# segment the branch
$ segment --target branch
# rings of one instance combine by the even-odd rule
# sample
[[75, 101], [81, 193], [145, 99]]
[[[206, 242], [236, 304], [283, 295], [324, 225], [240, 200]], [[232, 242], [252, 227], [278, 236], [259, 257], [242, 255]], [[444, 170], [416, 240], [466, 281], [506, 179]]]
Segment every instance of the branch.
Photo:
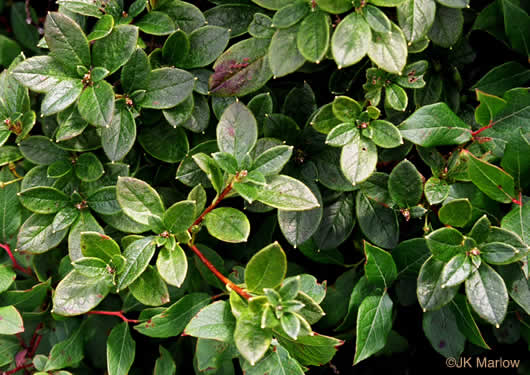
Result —
[[495, 124], [495, 122], [489, 121], [491, 122], [487, 125], [482, 127], [475, 131], [472, 131], [471, 134], [473, 138], [482, 132], [494, 126]]
[[141, 321], [137, 320], [129, 319], [124, 316], [122, 311], [93, 311], [95, 310], [87, 312], [87, 314], [100, 315], [114, 316], [118, 317], [124, 321], [128, 323], [138, 323]]
[[31, 363], [27, 364], [18, 366], [15, 368], [6, 372], [1, 373], [4, 375], [10, 375], [14, 374], [19, 371], [23, 369], [26, 369], [34, 366], [32, 365], [34, 364]]
[[8, 244], [0, 244], [0, 248], [3, 248], [7, 253], [11, 260], [13, 264], [13, 268], [18, 270], [31, 276], [33, 273], [30, 267], [26, 268], [25, 268], [19, 265], [14, 256]]
[[251, 295], [235, 284], [230, 280], [220, 273], [202, 253], [197, 247], [196, 245], [189, 243], [188, 245], [192, 250], [200, 259], [213, 274], [222, 282], [231, 289], [247, 300], [251, 299]]
[[213, 203], [202, 212], [200, 216], [195, 220], [188, 230], [191, 234], [191, 229], [195, 226], [200, 224], [203, 220], [206, 215], [211, 211], [216, 208], [219, 203], [229, 194], [233, 187], [233, 183], [231, 181], [230, 185], [229, 183]]

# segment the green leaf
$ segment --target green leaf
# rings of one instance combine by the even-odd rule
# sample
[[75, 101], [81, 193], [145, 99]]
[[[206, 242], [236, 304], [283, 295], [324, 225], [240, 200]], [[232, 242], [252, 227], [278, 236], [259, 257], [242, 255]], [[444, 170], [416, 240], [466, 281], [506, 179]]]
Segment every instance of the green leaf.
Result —
[[343, 13], [351, 9], [353, 5], [352, 1], [344, 0], [316, 0], [316, 4], [323, 10], [330, 13], [334, 14], [338, 14]]
[[52, 178], [59, 178], [64, 176], [71, 172], [73, 168], [71, 161], [70, 161], [66, 159], [61, 159], [49, 165], [47, 169], [47, 177]]
[[328, 134], [326, 138], [326, 144], [327, 144], [333, 147], [342, 147], [350, 143], [357, 137], [359, 132], [355, 124], [348, 122], [335, 126]]
[[83, 331], [82, 327], [79, 327], [64, 340], [59, 342], [52, 347], [48, 359], [44, 368], [44, 372], [61, 369], [67, 367], [74, 367], [84, 358], [83, 345]]
[[170, 301], [167, 285], [158, 273], [157, 269], [150, 265], [148, 265], [146, 269], [142, 272], [140, 276], [133, 281], [129, 286], [129, 290], [136, 300], [145, 305], [150, 306], [159, 306], [165, 304]]
[[441, 277], [442, 281], [442, 287], [450, 287], [458, 285], [465, 281], [474, 269], [474, 267], [470, 257], [465, 254], [457, 254], [447, 262], [442, 271]]
[[34, 187], [23, 191], [17, 194], [22, 205], [31, 211], [40, 214], [48, 214], [55, 213], [62, 209], [70, 202], [70, 198], [62, 192], [52, 187], [41, 186], [39, 187]]
[[329, 48], [330, 42], [330, 31], [329, 26], [331, 22], [329, 15], [324, 12], [318, 11], [313, 11], [303, 19], [298, 30], [297, 37], [297, 45], [299, 53], [307, 60], [319, 64], [325, 56]]
[[365, 56], [368, 51], [370, 44], [371, 33], [369, 25], [361, 15], [357, 13], [351, 13], [340, 22], [333, 34], [331, 42], [331, 49], [333, 57], [339, 68], [350, 66], [358, 62]]
[[403, 144], [403, 140], [400, 132], [398, 128], [391, 123], [387, 121], [383, 120], [376, 120], [371, 122], [368, 128], [364, 130], [362, 134], [366, 136], [370, 133], [370, 138], [377, 146], [385, 148], [393, 148], [398, 147]]
[[501, 227], [511, 231], [519, 235], [525, 244], [530, 245], [530, 203], [526, 202], [521, 206], [516, 204], [513, 209], [507, 214], [503, 218], [501, 222]]
[[222, 4], [207, 10], [203, 13], [209, 25], [218, 26], [230, 29], [230, 37], [233, 38], [247, 33], [249, 26], [251, 23], [254, 15], [260, 8], [245, 4], [232, 4]]
[[360, 228], [369, 241], [380, 247], [388, 249], [394, 248], [397, 244], [399, 239], [399, 222], [396, 214], [392, 209], [373, 199], [369, 198], [366, 194], [359, 192], [356, 198], [356, 214]]
[[121, 255], [120, 247], [112, 238], [103, 234], [96, 232], [82, 232], [80, 242], [82, 255], [85, 257], [92, 257], [101, 259], [106, 263], [111, 263], [113, 258], [118, 255]]
[[441, 222], [447, 225], [459, 227], [463, 227], [471, 220], [472, 214], [472, 207], [468, 199], [456, 199], [449, 202], [443, 205], [440, 209], [438, 213]]
[[125, 214], [138, 223], [146, 225], [153, 225], [151, 217], [162, 218], [165, 210], [160, 197], [156, 191], [145, 182], [135, 178], [129, 177], [119, 177], [116, 187], [117, 200]]
[[528, 34], [530, 31], [530, 17], [527, 12], [529, 8], [524, 9], [518, 6], [518, 3], [510, 0], [500, 0], [500, 6], [504, 15], [504, 23], [506, 35], [513, 49], [527, 57], [530, 56], [530, 50], [529, 46], [530, 40]]
[[103, 127], [108, 127], [113, 117], [115, 105], [114, 102], [114, 92], [112, 86], [105, 81], [101, 81], [84, 89], [79, 99], [78, 108], [80, 114], [86, 121], [92, 125]]
[[273, 75], [269, 65], [268, 54], [270, 39], [251, 38], [239, 42], [235, 44], [222, 54], [217, 60], [213, 66], [215, 73], [210, 76], [209, 83], [210, 92], [219, 96], [242, 96], [260, 89]]
[[377, 32], [384, 33], [391, 33], [391, 22], [383, 11], [376, 7], [371, 5], [366, 5], [363, 10], [363, 15], [366, 21], [369, 25], [371, 29]]
[[111, 15], [107, 14], [101, 17], [96, 23], [93, 27], [89, 35], [87, 35], [87, 39], [90, 41], [98, 40], [107, 36], [111, 33], [113, 29], [115, 24], [114, 19]]
[[237, 320], [236, 327], [234, 333], [234, 340], [239, 353], [253, 366], [264, 356], [271, 343], [272, 337], [272, 333], [270, 329], [262, 329], [259, 324], [259, 321], [253, 316], [247, 313], [240, 316]]
[[473, 89], [488, 93], [492, 95], [501, 96], [509, 89], [523, 85], [530, 79], [530, 70], [526, 67], [514, 61], [511, 61], [495, 67], [486, 73], [472, 88]]
[[357, 320], [357, 332], [355, 356], [353, 364], [356, 364], [382, 349], [385, 346], [387, 338], [392, 326], [392, 311], [393, 305], [392, 301], [386, 292], [381, 296], [369, 296], [364, 299], [359, 308]]
[[[195, 106], [194, 99], [194, 95], [190, 95], [189, 97], [179, 104], [171, 109], [163, 110], [164, 117], [169, 124], [174, 127], [181, 125], [192, 131], [200, 131], [204, 126], [198, 123], [197, 118], [205, 118], [204, 122], [209, 123], [209, 110], [204, 113], [199, 113], [204, 110], [200, 105], [200, 104], [205, 102], [199, 101], [198, 106]], [[194, 112], [202, 114], [202, 117], [194, 116]]]
[[268, 16], [264, 14], [260, 13], [255, 13], [252, 21], [248, 27], [248, 31], [250, 35], [256, 38], [271, 39], [275, 31], [272, 27], [272, 19]]
[[134, 360], [136, 348], [136, 344], [130, 333], [129, 327], [127, 322], [123, 322], [116, 325], [111, 331], [107, 340], [106, 351], [107, 349], [107, 368], [109, 375], [125, 375], [129, 372]]
[[430, 250], [435, 258], [445, 262], [449, 261], [454, 256], [460, 253], [465, 253], [466, 250], [472, 250], [471, 246], [475, 242], [470, 238], [466, 238], [456, 229], [449, 227], [443, 227], [432, 232], [425, 237]]
[[498, 268], [499, 272], [506, 284], [509, 295], [527, 314], [530, 310], [530, 284], [523, 270], [516, 264], [512, 264]]
[[303, 2], [293, 2], [286, 5], [279, 9], [274, 15], [272, 21], [271, 27], [283, 29], [288, 28], [294, 25], [304, 18], [309, 12], [310, 8], [307, 3]]
[[189, 52], [190, 48], [190, 44], [189, 39], [186, 33], [181, 30], [177, 30], [167, 38], [162, 49], [162, 53], [164, 60], [168, 62], [173, 65], [177, 66], [181, 64], [186, 57]]
[[350, 143], [343, 147], [340, 160], [341, 169], [344, 175], [354, 186], [366, 180], [375, 170], [377, 162], [377, 148], [372, 141], [358, 134]]
[[165, 246], [159, 252], [156, 264], [158, 272], [164, 281], [169, 284], [180, 288], [186, 277], [188, 269], [188, 262], [184, 250], [178, 245], [172, 248]]
[[209, 181], [210, 181], [217, 193], [221, 193], [224, 187], [224, 178], [222, 170], [218, 166], [216, 162], [209, 156], [203, 153], [197, 153], [191, 157], [196, 164], [206, 175]]
[[518, 261], [525, 257], [528, 253], [529, 249], [516, 234], [505, 229], [491, 226], [489, 229], [486, 243], [479, 246], [482, 259], [491, 264], [506, 264]]
[[160, 357], [155, 361], [154, 375], [176, 375], [176, 366], [170, 353], [170, 352], [165, 349], [161, 346], [159, 346], [160, 353]]
[[108, 127], [104, 127], [101, 131], [101, 138], [102, 146], [106, 156], [112, 161], [117, 161], [122, 159], [131, 149], [136, 138], [136, 125], [133, 116], [123, 103], [117, 101], [111, 121]]
[[0, 265], [0, 292], [3, 292], [9, 289], [9, 288], [12, 284], [16, 278], [16, 274], [10, 267], [6, 265], [2, 265], [1, 267]]
[[379, 248], [372, 245], [365, 241], [364, 244], [364, 249], [366, 258], [365, 269], [365, 274], [370, 283], [372, 283], [379, 287], [388, 289], [393, 282], [397, 277], [397, 269], [391, 254]]
[[44, 27], [46, 41], [52, 56], [69, 70], [74, 72], [78, 65], [89, 67], [91, 62], [89, 46], [87, 38], [79, 25], [73, 20], [64, 14], [55, 12], [48, 13]]
[[240, 211], [234, 208], [228, 207], [221, 207], [210, 211], [204, 218], [204, 223], [210, 234], [221, 241], [235, 243], [247, 241], [250, 230], [250, 223], [245, 215]]
[[97, 277], [105, 275], [109, 273], [106, 262], [98, 258], [88, 257], [81, 257], [71, 264], [74, 268], [74, 269], [85, 276], [93, 277]]
[[361, 112], [362, 108], [360, 104], [355, 100], [346, 96], [336, 96], [332, 103], [332, 108], [334, 116], [341, 121], [353, 123], [358, 117]]
[[113, 186], [108, 186], [96, 190], [91, 193], [86, 200], [90, 208], [96, 212], [102, 214], [107, 215], [111, 215], [119, 213], [122, 210], [117, 201], [116, 194], [116, 188]]
[[261, 153], [254, 161], [250, 170], [253, 171], [259, 172], [266, 176], [274, 175], [280, 173], [284, 166], [289, 160], [292, 154], [293, 150], [293, 146], [282, 145], [272, 147]]
[[530, 140], [527, 135], [525, 135], [522, 129], [519, 129], [520, 135], [519, 137], [514, 137], [507, 145], [503, 157], [501, 161], [501, 165], [506, 172], [513, 176], [517, 187], [528, 187], [530, 184], [530, 159]]
[[287, 263], [285, 253], [279, 244], [276, 242], [265, 247], [255, 254], [249, 261], [245, 269], [245, 283], [249, 291], [259, 292], [263, 292], [263, 288], [268, 288], [272, 289], [281, 284], [285, 276], [287, 268]]
[[6, 306], [4, 307], [0, 307], [0, 334], [5, 335], [13, 335], [19, 333], [24, 332], [24, 326], [22, 318], [20, 314], [14, 306]]
[[425, 261], [420, 270], [417, 283], [417, 295], [418, 301], [424, 312], [427, 311], [433, 311], [445, 305], [451, 301], [457, 293], [458, 289], [458, 286], [450, 287], [444, 287], [443, 283], [442, 274], [445, 264], [444, 262], [438, 260], [431, 256]]
[[481, 266], [466, 280], [465, 285], [466, 295], [470, 304], [475, 312], [483, 319], [499, 328], [506, 315], [508, 302], [508, 294], [505, 283], [499, 274], [484, 262], [482, 262]]
[[459, 329], [466, 337], [470, 342], [485, 349], [491, 349], [484, 340], [480, 331], [469, 308], [465, 295], [457, 294], [453, 300], [451, 301], [449, 305], [453, 312], [456, 317], [456, 321]]
[[514, 183], [513, 177], [498, 167], [476, 157], [471, 152], [466, 152], [466, 155], [470, 156], [468, 160], [468, 169], [471, 180], [479, 189], [489, 197], [497, 201], [504, 203], [510, 203], [515, 198]]
[[166, 67], [157, 69], [151, 71], [148, 77], [145, 96], [139, 105], [144, 108], [162, 109], [166, 109], [174, 107], [182, 102], [191, 95], [195, 84], [195, 80], [192, 74], [184, 70], [173, 68]]
[[435, 311], [428, 311], [423, 314], [423, 329], [433, 348], [438, 352], [447, 358], [459, 358], [464, 349], [465, 341], [465, 337], [460, 331], [457, 324], [457, 319], [450, 306], [445, 306], [440, 309]]
[[371, 60], [380, 68], [388, 72], [396, 74], [400, 74], [406, 64], [407, 56], [407, 44], [404, 35], [400, 28], [393, 23], [391, 23], [392, 27], [390, 33], [380, 33], [373, 31], [370, 39], [368, 39], [368, 43], [366, 51]]
[[76, 81], [76, 78], [69, 72], [56, 60], [50, 56], [36, 56], [22, 61], [13, 69], [12, 74], [20, 83], [34, 91], [39, 92], [48, 92], [55, 88], [56, 85], [62, 81]]
[[308, 366], [312, 365], [319, 366], [329, 362], [333, 357], [336, 352], [338, 347], [344, 343], [344, 342], [335, 338], [318, 334], [320, 335], [315, 335], [301, 336], [295, 341], [290, 338], [283, 336], [279, 336], [278, 339], [282, 346], [286, 348], [291, 355], [303, 365]]
[[423, 39], [434, 22], [436, 9], [436, 2], [433, 0], [407, 0], [397, 7], [397, 12], [399, 24], [407, 40], [412, 43], [422, 40]]
[[[19, 189], [20, 184], [14, 183], [15, 184], [6, 185], [0, 191], [0, 241], [7, 243], [10, 237], [17, 233], [22, 221], [22, 207], [16, 195]], [[13, 176], [6, 167], [0, 170], [0, 181], [4, 182], [12, 180]]]
[[178, 233], [186, 231], [193, 223], [195, 216], [195, 201], [185, 200], [176, 203], [172, 206], [164, 213], [163, 218], [164, 223], [167, 229], [172, 233]]
[[300, 365], [292, 358], [287, 350], [282, 345], [275, 345], [272, 350], [267, 353], [262, 359], [253, 366], [247, 361], [243, 362], [242, 368], [246, 375], [263, 375], [261, 374], [278, 375], [286, 374], [295, 375], [302, 375], [303, 371]]
[[138, 28], [130, 25], [117, 25], [109, 35], [104, 38], [95, 41], [92, 47], [92, 65], [106, 68], [111, 75], [115, 72], [127, 62], [135, 50], [138, 38]]
[[74, 167], [76, 176], [82, 181], [88, 182], [92, 182], [97, 180], [103, 175], [104, 171], [103, 166], [95, 154], [90, 152], [88, 153], [84, 153], [80, 155], [76, 162]]
[[275, 78], [282, 77], [294, 72], [298, 70], [305, 63], [305, 59], [298, 50], [297, 45], [297, 37], [300, 26], [298, 24], [285, 29], [281, 29], [277, 30], [272, 38], [269, 48], [268, 61], [272, 72]]
[[230, 36], [230, 31], [222, 27], [214, 26], [204, 26], [195, 30], [189, 34], [190, 51], [184, 60], [179, 66], [187, 69], [207, 66], [213, 62], [225, 49], [228, 44]]
[[112, 281], [110, 275], [105, 275], [97, 277], [85, 275], [74, 269], [60, 281], [55, 290], [53, 297], [53, 312], [59, 315], [66, 316], [72, 316], [84, 314], [98, 305], [106, 296], [111, 291]]
[[390, 174], [388, 181], [388, 190], [393, 201], [402, 207], [411, 207], [417, 205], [421, 199], [423, 191], [423, 185], [422, 176], [411, 162], [405, 159], [394, 168]]
[[217, 142], [220, 150], [233, 155], [239, 163], [245, 156], [255, 145], [257, 138], [257, 124], [253, 115], [248, 108], [238, 101], [229, 106], [224, 112], [217, 127]]
[[396, 84], [391, 84], [385, 88], [385, 105], [389, 106], [389, 107], [399, 111], [405, 111], [407, 107], [408, 103], [408, 98], [407, 94], [404, 89]]
[[[80, 135], [87, 128], [88, 124], [81, 116], [78, 111], [77, 106], [71, 106], [58, 114], [57, 118], [59, 126], [55, 135], [56, 141], [60, 142], [68, 140]], [[70, 165], [71, 168], [71, 162]]]
[[47, 93], [41, 103], [41, 115], [46, 116], [50, 116], [64, 110], [74, 103], [81, 95], [83, 88], [82, 82], [79, 80], [65, 80], [59, 82], [54, 88], [54, 90]]
[[79, 215], [77, 219], [72, 226], [68, 238], [68, 247], [70, 259], [74, 261], [81, 257], [82, 257], [81, 244], [80, 246], [81, 238], [81, 233], [90, 231], [95, 232], [104, 233], [103, 229], [96, 220], [91, 213], [90, 210], [80, 210]]
[[86, 16], [90, 16], [98, 18], [102, 17], [102, 13], [98, 4], [98, 3], [91, 0], [58, 0], [57, 2], [62, 8], [67, 10], [71, 12], [78, 13]]
[[153, 316], [146, 321], [133, 327], [141, 333], [150, 337], [164, 338], [177, 336], [180, 335], [188, 323], [200, 310], [211, 302], [211, 296], [204, 293], [191, 293], [186, 295], [160, 313]]
[[442, 47], [448, 48], [454, 45], [459, 39], [463, 31], [464, 17], [461, 9], [450, 8], [443, 6], [437, 6], [434, 22], [428, 33], [429, 38], [431, 39], [433, 43]]
[[118, 291], [124, 289], [132, 283], [144, 272], [155, 252], [156, 248], [153, 237], [147, 237], [145, 238], [139, 239], [131, 243], [125, 250], [123, 254], [126, 260], [125, 266], [121, 274], [118, 275], [116, 287]]
[[287, 211], [299, 211], [308, 210], [319, 206], [319, 203], [317, 199], [308, 187], [298, 180], [288, 176], [282, 175], [275, 175], [267, 179], [266, 185], [259, 187], [259, 194], [256, 200], [273, 207]]
[[228, 153], [224, 152], [217, 152], [211, 155], [215, 161], [222, 170], [232, 175], [236, 175], [239, 169], [238, 167], [238, 163], [234, 156]]
[[430, 147], [461, 144], [471, 140], [471, 134], [468, 125], [464, 122], [444, 103], [437, 103], [430, 105], [426, 105], [417, 110], [406, 120], [399, 126], [400, 131], [403, 137], [415, 144], [425, 147]]
[[136, 48], [132, 53], [126, 64], [123, 67], [121, 71], [121, 84], [125, 92], [131, 93], [135, 90], [144, 89], [147, 85], [149, 81], [149, 75], [151, 71], [151, 68], [147, 54], [140, 48]]
[[[142, 127], [137, 139], [142, 146], [149, 154], [158, 159], [170, 163], [176, 163], [180, 161], [185, 157], [189, 150], [189, 146], [188, 139], [185, 132], [182, 128], [175, 128], [168, 126], [165, 122], [161, 122], [155, 125], [147, 126]], [[160, 134], [166, 134], [161, 140]]]
[[448, 196], [450, 187], [445, 180], [441, 180], [435, 177], [430, 177], [426, 182], [424, 186], [424, 193], [427, 200], [431, 205], [438, 204], [444, 201]]
[[34, 214], [29, 217], [19, 229], [17, 240], [17, 249], [21, 251], [37, 254], [43, 253], [57, 246], [64, 238], [68, 232], [68, 228], [55, 232], [52, 225], [54, 217], [54, 215], [48, 215]]
[[184, 331], [184, 334], [205, 339], [213, 339], [224, 342], [231, 342], [233, 338], [236, 321], [231, 311], [230, 304], [225, 301], [217, 301], [205, 307], [189, 322]]
[[135, 22], [135, 25], [139, 27], [141, 31], [147, 34], [154, 35], [158, 36], [171, 34], [176, 29], [175, 24], [171, 18], [165, 13], [157, 11], [152, 11], [143, 16], [139, 20]]
[[352, 194], [343, 194], [338, 200], [328, 205], [324, 208], [319, 226], [313, 237], [314, 241], [318, 248], [323, 250], [332, 249], [343, 243], [350, 235], [353, 229], [355, 223], [354, 210], [354, 200]]

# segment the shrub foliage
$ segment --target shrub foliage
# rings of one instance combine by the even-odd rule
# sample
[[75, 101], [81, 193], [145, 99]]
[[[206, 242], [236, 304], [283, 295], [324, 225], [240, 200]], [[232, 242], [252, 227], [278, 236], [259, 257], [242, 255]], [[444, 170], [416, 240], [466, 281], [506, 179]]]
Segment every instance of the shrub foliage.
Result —
[[[349, 367], [375, 355], [403, 352], [418, 336], [399, 325], [411, 313], [418, 318], [415, 326], [442, 356], [455, 357], [530, 339], [530, 291], [528, 258], [530, 239], [530, 100], [529, 83], [530, 7], [524, 1], [497, 0], [471, 8], [468, 0], [217, 0], [190, 2], [176, 0], [59, 0], [32, 6], [29, 1], [0, 4], [5, 14], [0, 39], [0, 142], [0, 245], [5, 251], [0, 269], [0, 363], [6, 374], [33, 372], [40, 374], [175, 374], [177, 367], [201, 374], [315, 374], [340, 351]], [[493, 46], [503, 53], [491, 57]]]

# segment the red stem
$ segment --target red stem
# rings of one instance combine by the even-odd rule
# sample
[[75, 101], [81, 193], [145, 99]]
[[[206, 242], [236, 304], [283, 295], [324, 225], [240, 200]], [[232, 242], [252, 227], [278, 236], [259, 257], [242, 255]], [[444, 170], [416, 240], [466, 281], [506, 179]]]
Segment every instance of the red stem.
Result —
[[475, 131], [472, 131], [471, 134], [474, 137], [484, 131], [494, 126], [495, 124], [495, 122], [490, 122], [488, 125], [484, 126], [479, 129]]
[[247, 300], [251, 299], [251, 295], [235, 284], [230, 280], [220, 273], [210, 262], [195, 245], [190, 243], [188, 245], [206, 266], [218, 279], [231, 289]]
[[32, 363], [31, 363], [19, 366], [9, 371], [5, 372], [3, 372], [3, 375], [10, 375], [14, 374], [19, 371], [23, 369], [29, 368], [34, 366], [33, 365]]
[[95, 310], [87, 312], [87, 314], [100, 315], [114, 316], [118, 317], [124, 321], [128, 323], [138, 323], [141, 321], [137, 320], [129, 319], [124, 316], [122, 311], [93, 311]]
[[193, 227], [200, 224], [203, 220], [206, 215], [211, 211], [216, 208], [219, 203], [229, 194], [232, 189], [233, 185], [231, 182], [221, 193], [213, 203], [203, 211], [199, 217], [194, 221], [192, 225], [192, 226], [187, 230], [191, 232], [192, 227]]
[[19, 265], [14, 256], [8, 244], [0, 244], [0, 248], [3, 248], [7, 253], [11, 260], [13, 264], [13, 268], [18, 270], [28, 275], [32, 275], [32, 271], [31, 268], [25, 268]]

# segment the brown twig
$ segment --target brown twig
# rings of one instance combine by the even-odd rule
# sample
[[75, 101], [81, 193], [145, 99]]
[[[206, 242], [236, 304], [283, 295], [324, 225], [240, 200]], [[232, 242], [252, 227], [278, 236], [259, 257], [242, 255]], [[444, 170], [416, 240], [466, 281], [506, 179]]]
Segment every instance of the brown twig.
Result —
[[207, 214], [217, 207], [218, 204], [229, 194], [233, 187], [233, 183], [228, 184], [225, 188], [217, 198], [211, 205], [204, 210], [198, 218], [194, 221], [192, 225], [192, 226], [187, 230], [191, 232], [192, 228], [197, 225], [199, 225]]
[[95, 310], [87, 312], [87, 314], [97, 315], [101, 315], [114, 316], [118, 317], [124, 321], [128, 323], [137, 323], [141, 322], [139, 320], [129, 319], [124, 316], [122, 311], [98, 311]]

